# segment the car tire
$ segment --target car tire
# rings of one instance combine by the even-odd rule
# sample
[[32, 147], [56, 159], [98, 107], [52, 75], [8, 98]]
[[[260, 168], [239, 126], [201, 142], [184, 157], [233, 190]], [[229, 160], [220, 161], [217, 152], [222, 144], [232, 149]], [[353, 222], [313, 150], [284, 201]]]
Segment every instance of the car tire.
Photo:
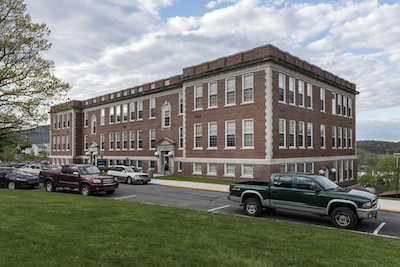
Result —
[[249, 216], [256, 216], [254, 217], [260, 216], [263, 210], [263, 208], [259, 200], [255, 198], [248, 198], [244, 203], [243, 208], [244, 206], [244, 212]]
[[52, 181], [46, 181], [44, 185], [46, 193], [47, 192], [53, 192], [55, 191], [55, 187]]
[[126, 182], [128, 184], [132, 184], [133, 182], [132, 183], [132, 178], [131, 177], [127, 177]]
[[115, 190], [108, 190], [110, 191], [105, 191], [107, 195], [108, 194], [109, 195], [114, 194]]
[[148, 184], [148, 181], [143, 181], [144, 186], [145, 185]]
[[81, 195], [86, 196], [87, 196], [91, 195], [91, 191], [89, 185], [85, 184], [81, 186], [80, 191]]
[[345, 229], [350, 229], [354, 228], [357, 224], [358, 220], [356, 213], [351, 209], [347, 207], [339, 207], [334, 209], [331, 215], [331, 220], [334, 226], [338, 228]]
[[12, 190], [16, 189], [16, 185], [14, 181], [10, 181], [7, 186], [8, 189]]

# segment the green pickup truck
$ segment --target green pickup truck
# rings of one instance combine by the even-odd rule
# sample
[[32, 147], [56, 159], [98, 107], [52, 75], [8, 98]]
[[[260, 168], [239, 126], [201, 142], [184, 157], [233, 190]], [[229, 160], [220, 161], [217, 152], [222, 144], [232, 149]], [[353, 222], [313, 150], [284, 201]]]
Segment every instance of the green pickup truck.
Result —
[[334, 182], [323, 176], [301, 173], [277, 173], [272, 175], [269, 182], [250, 181], [237, 183], [230, 185], [229, 199], [240, 203], [243, 205], [245, 213], [250, 216], [259, 216], [265, 208], [273, 210], [278, 209], [283, 209], [316, 214], [322, 216], [330, 216], [332, 222], [335, 227], [346, 229], [350, 229], [355, 227], [360, 220], [377, 217], [379, 206], [378, 199], [374, 194], [359, 190], [352, 190], [341, 188]]

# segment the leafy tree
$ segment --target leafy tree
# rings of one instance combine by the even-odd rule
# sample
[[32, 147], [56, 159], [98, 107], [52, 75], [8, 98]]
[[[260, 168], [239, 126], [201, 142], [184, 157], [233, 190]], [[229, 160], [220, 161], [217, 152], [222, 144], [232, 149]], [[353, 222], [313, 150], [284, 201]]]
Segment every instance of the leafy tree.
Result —
[[7, 146], [2, 148], [2, 152], [0, 152], [0, 157], [4, 162], [8, 162], [15, 161], [16, 159], [17, 147], [15, 146]]
[[51, 60], [47, 60], [42, 57], [42, 53], [50, 49], [51, 45], [45, 38], [51, 33], [45, 24], [37, 24], [32, 22], [30, 15], [26, 13], [26, 5], [23, 0], [0, 0], [0, 132], [3, 133], [11, 132], [22, 129], [29, 129], [42, 123], [48, 121], [48, 107], [57, 103], [54, 101], [65, 101], [63, 99], [70, 88], [69, 84], [63, 82], [52, 74], [55, 69], [54, 64]]

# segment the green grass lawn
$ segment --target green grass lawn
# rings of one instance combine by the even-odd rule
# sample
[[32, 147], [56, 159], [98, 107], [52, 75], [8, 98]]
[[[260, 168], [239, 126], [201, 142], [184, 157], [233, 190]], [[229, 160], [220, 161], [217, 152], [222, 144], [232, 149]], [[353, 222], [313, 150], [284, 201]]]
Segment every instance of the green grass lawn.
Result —
[[400, 240], [360, 234], [340, 230], [247, 217], [228, 215], [108, 199], [98, 197], [85, 197], [75, 194], [36, 192], [25, 190], [11, 190], [0, 189], [0, 266], [163, 266], [286, 266], [400, 266]]

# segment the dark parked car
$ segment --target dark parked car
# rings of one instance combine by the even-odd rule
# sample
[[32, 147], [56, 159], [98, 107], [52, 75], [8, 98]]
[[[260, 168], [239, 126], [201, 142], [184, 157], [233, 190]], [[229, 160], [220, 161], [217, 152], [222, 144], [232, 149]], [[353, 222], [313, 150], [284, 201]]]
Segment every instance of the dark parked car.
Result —
[[33, 188], [37, 186], [39, 186], [39, 179], [38, 177], [22, 171], [18, 169], [10, 167], [0, 167], [0, 187], [7, 187], [8, 189], [25, 188]]

